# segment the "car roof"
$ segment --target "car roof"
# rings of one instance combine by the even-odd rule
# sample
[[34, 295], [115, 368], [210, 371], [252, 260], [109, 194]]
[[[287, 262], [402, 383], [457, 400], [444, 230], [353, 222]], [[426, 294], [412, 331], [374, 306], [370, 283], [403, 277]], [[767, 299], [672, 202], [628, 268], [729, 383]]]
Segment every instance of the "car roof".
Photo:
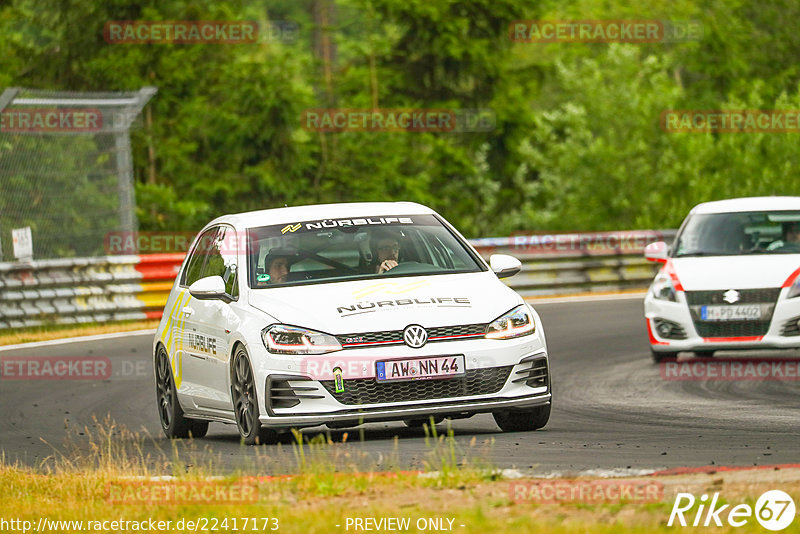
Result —
[[759, 211], [771, 211], [800, 210], [800, 197], [778, 196], [768, 196], [764, 197], [754, 197], [730, 199], [717, 201], [707, 202], [699, 204], [692, 209], [690, 214], [704, 214]]
[[330, 219], [407, 215], [436, 214], [433, 210], [420, 204], [412, 202], [361, 202], [353, 203], [321, 204], [278, 208], [224, 215], [213, 220], [208, 226], [221, 223], [229, 223], [238, 228], [249, 228], [279, 224]]

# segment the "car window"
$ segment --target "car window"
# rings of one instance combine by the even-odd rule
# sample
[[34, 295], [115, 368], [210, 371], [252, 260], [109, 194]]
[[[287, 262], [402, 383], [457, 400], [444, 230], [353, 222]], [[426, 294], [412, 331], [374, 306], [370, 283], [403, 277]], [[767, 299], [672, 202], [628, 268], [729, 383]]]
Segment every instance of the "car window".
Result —
[[[251, 228], [248, 232], [248, 282], [252, 288], [260, 288], [389, 276], [414, 276], [479, 271], [484, 269], [473, 252], [434, 215], [413, 215], [409, 216], [378, 216], [362, 218], [293, 222], [289, 224]], [[288, 274], [278, 274], [270, 269], [274, 260], [279, 258], [288, 266]], [[391, 261], [381, 270], [381, 262], [387, 260]]]
[[773, 254], [800, 253], [800, 211], [755, 211], [709, 214], [695, 214], [688, 218], [676, 239], [674, 250], [674, 257], [762, 254]]
[[233, 228], [226, 226], [221, 226], [209, 244], [207, 255], [207, 259], [203, 268], [201, 278], [212, 276], [220, 276], [225, 283], [226, 293], [234, 297], [238, 296], [238, 290], [236, 282], [237, 278], [236, 245], [235, 232]]
[[202, 270], [209, 251], [213, 243], [219, 227], [212, 227], [201, 234], [191, 252], [183, 277], [182, 285], [189, 286], [202, 277]]

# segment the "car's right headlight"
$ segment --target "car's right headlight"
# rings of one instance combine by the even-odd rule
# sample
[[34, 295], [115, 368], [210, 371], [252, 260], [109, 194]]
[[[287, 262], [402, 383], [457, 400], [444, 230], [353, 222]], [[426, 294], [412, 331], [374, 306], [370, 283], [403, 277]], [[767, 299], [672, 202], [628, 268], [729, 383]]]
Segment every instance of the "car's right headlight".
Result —
[[787, 294], [786, 299], [793, 298], [800, 296], [800, 275], [798, 275], [793, 282]]
[[663, 273], [658, 275], [651, 286], [651, 294], [657, 299], [677, 302], [676, 291], [669, 275]]
[[342, 346], [334, 336], [320, 332], [292, 326], [277, 324], [265, 328], [262, 332], [262, 339], [268, 351], [272, 353], [281, 354], [314, 355], [342, 350]]

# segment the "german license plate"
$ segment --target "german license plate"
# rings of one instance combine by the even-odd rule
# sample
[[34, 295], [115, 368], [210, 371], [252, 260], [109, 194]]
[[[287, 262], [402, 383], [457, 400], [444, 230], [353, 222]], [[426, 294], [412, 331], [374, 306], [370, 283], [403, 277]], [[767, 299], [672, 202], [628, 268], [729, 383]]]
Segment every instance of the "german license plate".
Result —
[[701, 319], [704, 321], [723, 321], [746, 320], [759, 320], [762, 316], [761, 306], [757, 304], [755, 305], [716, 306], [701, 306]]
[[464, 355], [443, 356], [412, 359], [381, 361], [376, 362], [376, 376], [378, 381], [407, 380], [446, 378], [465, 375]]

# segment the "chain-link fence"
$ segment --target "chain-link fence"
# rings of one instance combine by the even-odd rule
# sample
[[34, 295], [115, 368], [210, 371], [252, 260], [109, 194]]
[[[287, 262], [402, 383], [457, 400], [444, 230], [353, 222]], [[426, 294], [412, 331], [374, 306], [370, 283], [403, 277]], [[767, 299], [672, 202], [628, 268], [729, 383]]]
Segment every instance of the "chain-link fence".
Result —
[[80, 93], [10, 88], [0, 94], [0, 252], [2, 261], [14, 261], [11, 229], [31, 227], [34, 259], [95, 256], [104, 254], [104, 236], [113, 231], [133, 232], [137, 230], [132, 161], [129, 132], [138, 123], [137, 119], [143, 107], [156, 92], [156, 88], [145, 88], [135, 92], [104, 92]]

